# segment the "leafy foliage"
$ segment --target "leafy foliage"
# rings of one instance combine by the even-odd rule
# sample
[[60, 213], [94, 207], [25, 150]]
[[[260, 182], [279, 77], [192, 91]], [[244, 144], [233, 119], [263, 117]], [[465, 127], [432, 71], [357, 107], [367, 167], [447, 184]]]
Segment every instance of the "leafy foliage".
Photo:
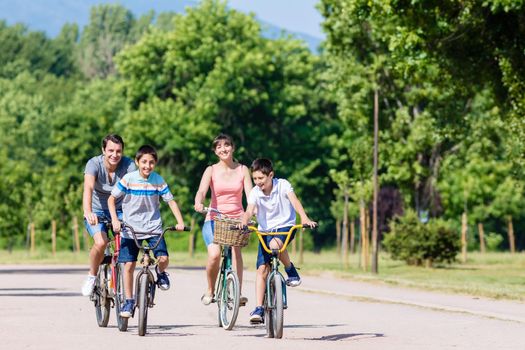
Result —
[[386, 234], [383, 243], [386, 249], [391, 255], [393, 259], [402, 260], [411, 265], [422, 265], [431, 266], [435, 263], [445, 262], [449, 263], [453, 262], [460, 249], [460, 245], [458, 233], [445, 222], [439, 219], [433, 219], [425, 224], [421, 223], [415, 212], [411, 210], [406, 212], [405, 216], [399, 218], [391, 222], [390, 232]]

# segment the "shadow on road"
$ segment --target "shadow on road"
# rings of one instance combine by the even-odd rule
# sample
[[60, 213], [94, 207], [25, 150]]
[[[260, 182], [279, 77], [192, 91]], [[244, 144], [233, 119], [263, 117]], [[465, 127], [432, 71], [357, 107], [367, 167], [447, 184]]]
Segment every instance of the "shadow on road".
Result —
[[323, 341], [339, 341], [354, 338], [364, 339], [364, 338], [368, 339], [373, 338], [379, 338], [384, 337], [384, 334], [380, 333], [344, 333], [342, 334], [338, 334], [328, 335], [316, 338], [304, 338], [304, 340]]
[[[37, 267], [33, 268], [19, 268], [21, 269], [13, 268], [0, 268], [0, 274], [70, 274], [87, 273], [88, 269], [87, 265], [85, 266], [62, 268]], [[170, 266], [169, 269], [190, 270], [204, 270], [206, 267], [180, 266]]]

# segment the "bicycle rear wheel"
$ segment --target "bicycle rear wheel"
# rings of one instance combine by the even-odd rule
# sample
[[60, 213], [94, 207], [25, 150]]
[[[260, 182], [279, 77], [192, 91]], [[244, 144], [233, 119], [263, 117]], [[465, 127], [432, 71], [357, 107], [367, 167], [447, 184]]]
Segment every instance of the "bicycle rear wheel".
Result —
[[222, 326], [225, 330], [230, 330], [234, 327], [238, 314], [240, 302], [240, 286], [238, 277], [235, 271], [228, 271], [226, 275], [225, 285], [220, 296], [219, 297], [221, 301], [219, 309], [220, 309], [220, 318]]
[[115, 307], [118, 330], [123, 331], [127, 331], [129, 318], [123, 317], [120, 316], [120, 312], [124, 304], [125, 300], [125, 294], [123, 277], [123, 273], [124, 269], [123, 264], [118, 263], [115, 268], [116, 269], [115, 274], [116, 291], [115, 296]]
[[147, 320], [149, 299], [150, 283], [148, 275], [145, 273], [140, 276], [139, 282], [139, 292], [137, 301], [139, 310], [138, 331], [139, 336], [144, 336], [147, 331]]
[[110, 313], [111, 303], [108, 291], [109, 286], [108, 282], [110, 279], [111, 270], [109, 265], [105, 264], [100, 266], [97, 275], [95, 283], [94, 294], [94, 299], [97, 322], [100, 327], [107, 327], [109, 320]]
[[274, 274], [272, 281], [274, 293], [273, 298], [273, 302], [274, 308], [272, 311], [272, 318], [274, 337], [279, 339], [283, 337], [284, 316], [283, 293], [283, 282], [281, 276], [278, 274]]

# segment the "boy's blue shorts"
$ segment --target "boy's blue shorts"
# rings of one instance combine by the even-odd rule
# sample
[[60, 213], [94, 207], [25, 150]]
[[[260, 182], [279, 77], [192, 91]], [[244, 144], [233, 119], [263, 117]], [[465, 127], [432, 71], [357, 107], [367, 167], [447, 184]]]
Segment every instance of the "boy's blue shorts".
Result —
[[[102, 232], [107, 234], [108, 232], [108, 226], [107, 228], [105, 224], [100, 223], [100, 222], [95, 225], [90, 225], [84, 217], [84, 224], [87, 231], [90, 235], [92, 238], [97, 233]], [[111, 216], [109, 211], [108, 210], [104, 210], [102, 211], [94, 211], [93, 213], [99, 217], [105, 217], [111, 220]], [[121, 219], [122, 221], [122, 211], [117, 211], [117, 215], [120, 221]]]
[[[257, 259], [256, 268], [260, 268], [258, 267], [269, 263], [271, 255], [264, 250], [261, 243], [259, 242], [258, 252]], [[268, 235], [263, 237], [268, 248], [270, 248], [270, 241], [275, 238], [279, 239], [284, 243], [288, 235]], [[287, 232], [293, 227], [291, 226], [287, 227], [283, 227], [275, 230], [274, 232]], [[289, 243], [292, 242], [295, 237], [296, 230], [295, 229], [290, 238]]]
[[[123, 238], [122, 236], [118, 261], [119, 263], [134, 262], [138, 259], [139, 249], [136, 245], [135, 241], [131, 238]], [[166, 243], [163, 237], [158, 246], [153, 251], [154, 256], [157, 258], [161, 256], [169, 256]], [[149, 246], [153, 246], [158, 240], [159, 236], [156, 236], [145, 239], [148, 243]], [[138, 240], [141, 245], [144, 240]]]

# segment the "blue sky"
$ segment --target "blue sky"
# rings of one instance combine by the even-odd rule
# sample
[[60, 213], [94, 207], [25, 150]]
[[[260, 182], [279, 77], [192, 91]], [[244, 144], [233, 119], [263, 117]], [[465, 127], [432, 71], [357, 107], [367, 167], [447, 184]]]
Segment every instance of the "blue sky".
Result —
[[304, 33], [319, 38], [325, 38], [320, 26], [323, 19], [319, 12], [315, 7], [319, 0], [231, 0], [227, 3], [233, 8], [243, 12], [254, 12], [257, 18], [291, 31]]

